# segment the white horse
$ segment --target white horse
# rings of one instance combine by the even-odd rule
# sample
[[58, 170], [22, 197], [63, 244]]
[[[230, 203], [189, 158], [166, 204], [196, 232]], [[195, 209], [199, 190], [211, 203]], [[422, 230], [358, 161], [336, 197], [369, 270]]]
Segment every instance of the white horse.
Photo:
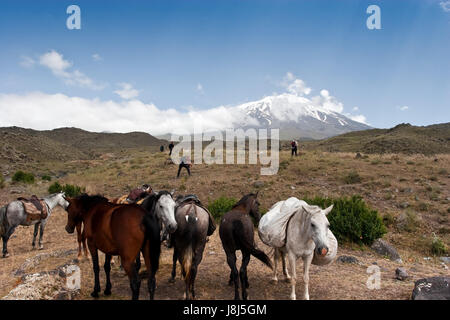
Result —
[[18, 225], [29, 226], [35, 224], [32, 245], [34, 250], [38, 230], [40, 231], [39, 240], [39, 249], [43, 249], [42, 239], [43, 237], [45, 226], [54, 208], [58, 205], [65, 209], [67, 208], [69, 204], [64, 197], [66, 195], [62, 192], [60, 193], [52, 194], [43, 198], [47, 206], [48, 216], [44, 219], [29, 221], [27, 219], [27, 214], [21, 201], [16, 200], [1, 208], [0, 209], [0, 220], [3, 227], [1, 228], [2, 232], [0, 232], [3, 240], [3, 259], [9, 256], [7, 248], [7, 244], [10, 237]]
[[[277, 282], [277, 261], [281, 254], [283, 266], [283, 272], [287, 280], [291, 282], [292, 288], [290, 299], [296, 300], [296, 260], [301, 257], [303, 261], [304, 299], [309, 301], [309, 269], [312, 261], [315, 254], [321, 257], [325, 257], [329, 250], [329, 240], [328, 235], [329, 223], [326, 215], [332, 210], [333, 205], [323, 210], [320, 207], [308, 205], [307, 202], [296, 200], [301, 204], [287, 220], [286, 232], [284, 245], [280, 247], [274, 247], [274, 271], [272, 280]], [[287, 253], [291, 273], [291, 277], [286, 267], [285, 257]], [[261, 230], [259, 230], [262, 240]]]

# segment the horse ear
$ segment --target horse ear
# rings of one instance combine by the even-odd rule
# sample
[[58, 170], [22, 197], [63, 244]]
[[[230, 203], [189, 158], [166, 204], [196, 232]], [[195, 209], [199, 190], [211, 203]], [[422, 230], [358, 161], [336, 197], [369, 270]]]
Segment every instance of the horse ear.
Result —
[[173, 196], [176, 190], [177, 189], [172, 189], [170, 193], [171, 195], [172, 196]]
[[259, 189], [256, 193], [255, 197], [258, 197], [259, 191]]
[[334, 205], [333, 204], [324, 210], [324, 214], [327, 215], [332, 211]]

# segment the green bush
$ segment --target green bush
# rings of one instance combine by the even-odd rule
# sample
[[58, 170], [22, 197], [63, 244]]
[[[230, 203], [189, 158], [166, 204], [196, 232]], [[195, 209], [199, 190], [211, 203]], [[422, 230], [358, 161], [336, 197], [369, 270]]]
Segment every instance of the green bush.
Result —
[[216, 220], [220, 220], [221, 218], [224, 214], [232, 209], [233, 205], [237, 203], [237, 201], [235, 198], [231, 198], [223, 197], [223, 196], [209, 203], [208, 208], [208, 209], [212, 215]]
[[31, 184], [35, 182], [35, 178], [33, 174], [31, 173], [27, 173], [20, 170], [13, 175], [12, 180], [12, 181], [16, 182], [20, 182], [27, 183]]
[[438, 237], [434, 236], [434, 237], [431, 244], [431, 253], [438, 256], [447, 254], [448, 250], [448, 249], [444, 242]]
[[344, 177], [344, 181], [346, 184], [350, 184], [361, 183], [362, 180], [359, 174], [355, 171], [351, 171], [345, 176]]
[[319, 205], [322, 209], [334, 204], [333, 210], [329, 213], [327, 217], [330, 223], [330, 229], [339, 241], [350, 242], [361, 244], [371, 245], [377, 239], [382, 237], [387, 231], [382, 219], [376, 210], [370, 209], [361, 197], [356, 195], [349, 198], [346, 197], [334, 199], [318, 197], [311, 199], [305, 199], [306, 202], [312, 205]]
[[42, 180], [47, 181], [51, 181], [51, 176], [47, 175], [43, 175], [41, 178]]
[[55, 182], [49, 186], [48, 191], [50, 194], [57, 193], [63, 191], [67, 197], [75, 197], [85, 192], [85, 188], [80, 186], [67, 184], [63, 186], [57, 181]]

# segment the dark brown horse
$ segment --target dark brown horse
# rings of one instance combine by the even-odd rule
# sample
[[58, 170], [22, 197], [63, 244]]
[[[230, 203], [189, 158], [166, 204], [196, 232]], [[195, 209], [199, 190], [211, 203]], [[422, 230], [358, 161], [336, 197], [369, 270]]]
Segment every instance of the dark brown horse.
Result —
[[105, 295], [111, 295], [110, 269], [111, 270], [110, 262], [113, 255], [121, 256], [122, 265], [129, 278], [133, 299], [139, 299], [140, 280], [135, 260], [142, 251], [149, 276], [148, 281], [148, 287], [150, 299], [154, 298], [156, 283], [155, 275], [159, 267], [160, 247], [160, 228], [155, 213], [155, 207], [159, 196], [153, 195], [153, 203], [152, 210], [147, 211], [137, 205], [118, 205], [110, 203], [107, 199], [101, 196], [90, 196], [85, 194], [76, 198], [68, 199], [69, 205], [67, 209], [68, 217], [66, 228], [67, 233], [73, 233], [78, 223], [83, 222], [84, 226], [83, 235], [86, 239], [89, 250], [91, 254], [95, 279], [94, 291], [90, 294], [96, 299], [100, 291], [98, 249], [106, 254], [104, 268], [106, 275], [106, 287], [104, 291]]
[[202, 259], [204, 250], [207, 240], [207, 236], [211, 236], [215, 229], [215, 224], [206, 208], [203, 207], [196, 197], [191, 196], [184, 199], [177, 200], [177, 205], [175, 217], [177, 224], [177, 230], [171, 235], [170, 244], [174, 247], [172, 277], [170, 281], [174, 282], [176, 274], [176, 266], [177, 260], [180, 262], [183, 276], [185, 280], [185, 299], [195, 299], [195, 289], [194, 285], [198, 267]]
[[[234, 281], [235, 291], [235, 299], [239, 301], [239, 278], [242, 289], [242, 297], [245, 301], [248, 298], [246, 290], [249, 286], [247, 271], [247, 266], [250, 260], [250, 255], [254, 256], [272, 269], [272, 265], [269, 257], [262, 251], [256, 248], [254, 240], [254, 227], [250, 215], [254, 217], [256, 221], [260, 220], [261, 216], [259, 212], [259, 203], [257, 200], [257, 194], [248, 194], [235, 204], [231, 211], [227, 212], [222, 218], [219, 231], [220, 236], [224, 250], [227, 256], [227, 262], [231, 270], [229, 284], [232, 285]], [[239, 274], [236, 265], [236, 251], [241, 249], [242, 255], [242, 262]]]

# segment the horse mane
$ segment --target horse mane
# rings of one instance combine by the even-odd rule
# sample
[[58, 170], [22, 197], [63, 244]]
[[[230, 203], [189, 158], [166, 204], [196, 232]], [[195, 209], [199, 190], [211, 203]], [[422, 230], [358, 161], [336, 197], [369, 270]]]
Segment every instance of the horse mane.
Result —
[[160, 191], [157, 193], [153, 193], [146, 197], [144, 201], [141, 205], [144, 209], [145, 209], [151, 214], [153, 214], [155, 211], [156, 204], [162, 195], [170, 195], [171, 197], [171, 193], [167, 191], [163, 190], [164, 191]]
[[84, 212], [96, 205], [100, 203], [107, 203], [108, 199], [101, 195], [89, 195], [85, 193], [78, 196], [75, 199], [81, 206]]
[[244, 196], [234, 205], [233, 205], [232, 209], [233, 209], [243, 204], [247, 204], [246, 203], [250, 197], [254, 197], [257, 195], [253, 193], [249, 193], [251, 194], [248, 194]]

